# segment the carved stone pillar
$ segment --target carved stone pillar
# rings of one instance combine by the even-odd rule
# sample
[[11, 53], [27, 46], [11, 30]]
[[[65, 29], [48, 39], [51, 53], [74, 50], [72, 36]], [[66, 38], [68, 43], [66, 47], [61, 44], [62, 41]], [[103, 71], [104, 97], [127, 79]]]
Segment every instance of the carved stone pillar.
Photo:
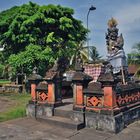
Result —
[[84, 112], [85, 108], [84, 103], [84, 95], [83, 90], [86, 86], [87, 88], [88, 83], [93, 80], [92, 77], [91, 77], [83, 72], [83, 68], [81, 68], [77, 66], [76, 69], [76, 71], [74, 75], [72, 80], [73, 86], [73, 96], [74, 100], [73, 107], [73, 120], [76, 121], [85, 122], [85, 117]]
[[116, 93], [115, 88], [117, 84], [117, 80], [116, 82], [113, 75], [110, 71], [109, 73], [105, 73], [105, 74], [100, 76], [98, 82], [99, 80], [102, 84], [102, 86], [104, 97], [104, 108], [110, 109], [114, 109], [117, 108], [116, 95]]
[[47, 101], [48, 106], [50, 106], [54, 107], [59, 106], [62, 102], [61, 86], [62, 81], [60, 77], [59, 77], [57, 72], [54, 72], [50, 71], [46, 73], [45, 80], [47, 81], [48, 85], [48, 103]]
[[105, 84], [104, 82], [103, 86], [104, 98], [104, 107], [106, 107], [112, 109], [116, 108], [117, 107], [116, 100], [116, 94], [114, 89], [114, 85], [113, 87], [112, 83]]
[[42, 81], [42, 77], [40, 75], [39, 76], [35, 70], [34, 69], [33, 73], [28, 79], [31, 86], [31, 99], [27, 105], [26, 110], [26, 112], [27, 116], [34, 117], [36, 118], [37, 112], [36, 110], [37, 98], [36, 88], [40, 81], [41, 82]]
[[35, 72], [28, 78], [28, 79], [31, 86], [31, 97], [32, 99], [30, 100], [35, 101], [36, 99], [36, 88], [39, 82], [42, 81], [42, 77]]

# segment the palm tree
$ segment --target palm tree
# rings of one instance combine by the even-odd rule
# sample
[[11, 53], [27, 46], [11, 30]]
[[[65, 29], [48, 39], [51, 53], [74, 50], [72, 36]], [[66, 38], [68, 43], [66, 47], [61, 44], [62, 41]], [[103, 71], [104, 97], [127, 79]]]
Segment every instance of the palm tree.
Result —
[[75, 64], [76, 60], [76, 57], [79, 52], [81, 57], [81, 58], [84, 64], [85, 63], [90, 61], [91, 62], [96, 62], [100, 60], [101, 60], [102, 56], [100, 56], [95, 46], [90, 46], [90, 48], [86, 47], [84, 47], [84, 42], [80, 42], [82, 43], [78, 44], [77, 48], [74, 50], [74, 53], [70, 60], [70, 65]]
[[95, 62], [101, 59], [102, 56], [100, 56], [95, 46], [91, 46], [89, 52], [90, 57], [93, 62]]
[[75, 64], [76, 60], [77, 54], [80, 53], [81, 58], [83, 62], [84, 64], [84, 62], [88, 62], [88, 47], [84, 47], [84, 42], [82, 42], [79, 44], [78, 45], [74, 51], [74, 53], [71, 58], [70, 61], [70, 65]]

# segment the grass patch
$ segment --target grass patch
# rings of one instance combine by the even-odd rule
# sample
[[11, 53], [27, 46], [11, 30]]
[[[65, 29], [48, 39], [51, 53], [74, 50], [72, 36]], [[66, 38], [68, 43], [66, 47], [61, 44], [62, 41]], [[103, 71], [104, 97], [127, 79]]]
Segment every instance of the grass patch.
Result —
[[30, 94], [7, 94], [3, 95], [5, 94], [0, 94], [0, 98], [7, 98], [8, 102], [10, 102], [11, 101], [13, 105], [9, 106], [7, 110], [6, 108], [6, 111], [2, 112], [0, 112], [0, 122], [1, 122], [17, 118], [24, 117], [26, 116], [26, 105], [31, 97], [30, 98]]
[[0, 80], [0, 84], [10, 84], [11, 82], [12, 81], [6, 80]]
[[18, 108], [14, 108], [6, 112], [2, 113], [0, 113], [0, 122], [1, 122], [13, 119], [22, 117], [26, 116], [25, 109], [26, 108], [20, 107], [16, 107]]

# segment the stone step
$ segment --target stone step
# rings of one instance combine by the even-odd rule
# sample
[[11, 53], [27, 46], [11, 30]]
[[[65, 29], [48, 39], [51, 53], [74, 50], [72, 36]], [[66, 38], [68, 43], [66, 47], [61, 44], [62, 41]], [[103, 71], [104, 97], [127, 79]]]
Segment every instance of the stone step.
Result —
[[54, 111], [54, 116], [62, 117], [66, 118], [70, 118], [68, 119], [72, 118], [73, 112], [72, 110], [63, 110], [59, 108], [55, 108]]
[[37, 118], [38, 121], [45, 122], [48, 124], [57, 126], [65, 128], [71, 129], [75, 130], [73, 129], [78, 130], [79, 130], [85, 127], [85, 124], [82, 122], [75, 122], [70, 119], [62, 117], [57, 116], [49, 117], [45, 117], [41, 116], [40, 118]]
[[64, 103], [64, 105], [62, 106], [60, 106], [54, 109], [54, 116], [56, 116], [68, 118], [72, 118], [73, 112], [73, 104], [69, 103]]

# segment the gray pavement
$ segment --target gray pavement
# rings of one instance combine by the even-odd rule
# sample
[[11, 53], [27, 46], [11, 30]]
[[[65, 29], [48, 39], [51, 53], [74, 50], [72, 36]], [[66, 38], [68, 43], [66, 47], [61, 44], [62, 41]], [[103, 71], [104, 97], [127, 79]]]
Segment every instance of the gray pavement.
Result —
[[94, 129], [88, 128], [83, 129], [79, 131], [77, 131], [69, 129], [49, 125], [49, 124], [41, 122], [39, 122], [33, 119], [27, 118], [19, 118], [21, 119], [17, 119], [5, 122], [0, 123], [0, 140], [140, 140], [140, 121], [138, 121], [130, 125], [125, 129], [121, 132], [117, 134], [113, 134], [101, 131], [98, 131]]

